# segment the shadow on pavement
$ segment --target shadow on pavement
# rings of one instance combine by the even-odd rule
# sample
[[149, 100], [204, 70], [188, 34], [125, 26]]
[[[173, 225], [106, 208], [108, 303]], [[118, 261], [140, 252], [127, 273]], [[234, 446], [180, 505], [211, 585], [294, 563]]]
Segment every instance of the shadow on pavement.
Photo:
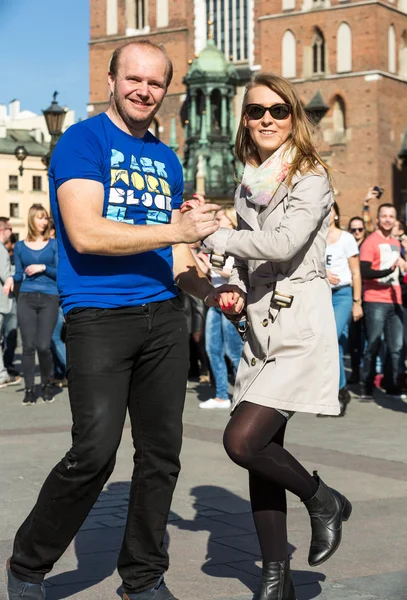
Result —
[[[251, 591], [255, 591], [261, 576], [261, 569], [256, 563], [261, 555], [257, 540], [248, 549], [247, 536], [256, 532], [251, 516], [251, 507], [248, 501], [221, 487], [204, 485], [195, 487], [191, 490], [191, 495], [195, 497], [194, 506], [197, 511], [194, 519], [186, 520], [180, 518], [171, 524], [183, 530], [194, 531], [209, 531], [209, 536], [206, 555], [206, 561], [201, 567], [202, 571], [210, 577], [229, 578], [234, 576]], [[320, 584], [326, 578], [324, 574], [312, 571], [294, 571], [293, 576], [296, 587], [297, 600], [311, 600], [319, 596], [322, 591]], [[220, 552], [222, 545], [246, 553], [247, 558], [243, 563], [241, 558], [235, 562], [231, 560], [225, 564], [220, 558]], [[232, 525], [236, 522], [236, 532], [233, 536], [229, 533], [223, 539], [220, 534], [220, 529], [227, 523]], [[205, 505], [220, 513], [208, 517], [202, 509]], [[239, 527], [239, 517], [246, 521], [245, 529]], [[291, 556], [297, 549], [289, 543], [289, 552]], [[252, 530], [247, 529], [247, 522], [252, 523]], [[250, 521], [246, 518], [250, 515]]]
[[[260, 554], [249, 502], [237, 495], [219, 486], [202, 485], [192, 489], [191, 494], [194, 498], [195, 518], [186, 520], [172, 512], [170, 516], [172, 526], [188, 531], [208, 531], [209, 535], [207, 546], [206, 559], [200, 570], [209, 577], [224, 578], [236, 578], [251, 591], [255, 591], [261, 576], [261, 570], [257, 564]], [[84, 528], [78, 532], [74, 542], [77, 561], [77, 569], [58, 574], [47, 579], [47, 600], [63, 600], [68, 596], [73, 597], [99, 584], [114, 573], [124, 532], [124, 521], [122, 526], [103, 527], [95, 529], [87, 529], [88, 525], [92, 526], [93, 520], [98, 518], [94, 513], [104, 506], [111, 507], [111, 517], [118, 510], [113, 504], [127, 501], [130, 489], [130, 482], [111, 483], [100, 495], [95, 510], [90, 513], [88, 522], [85, 521]], [[293, 575], [296, 588], [297, 600], [311, 600], [318, 597], [321, 592], [320, 582], [325, 580], [325, 575], [319, 572], [294, 570]], [[224, 532], [227, 525], [232, 528], [236, 526], [235, 532]], [[165, 543], [168, 548], [171, 540], [167, 532]], [[289, 544], [289, 551], [292, 556], [296, 548]], [[235, 550], [239, 556], [237, 560], [232, 557]], [[239, 527], [239, 522], [244, 519], [245, 524]], [[225, 552], [229, 553], [229, 559], [223, 556]], [[116, 592], [121, 597], [121, 587]], [[107, 511], [103, 516], [109, 516]], [[245, 559], [241, 560], [244, 552]]]
[[389, 396], [383, 391], [379, 388], [375, 388], [373, 392], [373, 399], [369, 400], [362, 400], [360, 397], [360, 393], [361, 393], [359, 384], [351, 384], [347, 386], [354, 396], [353, 395], [352, 401], [359, 402], [363, 404], [375, 404], [379, 407], [393, 411], [398, 412], [407, 413], [407, 404], [403, 400]]
[[[68, 595], [76, 600], [78, 594], [97, 585], [113, 574], [117, 567], [117, 560], [124, 533], [124, 519], [123, 526], [92, 528], [87, 529], [89, 521], [97, 519], [92, 508], [84, 527], [78, 533], [74, 541], [75, 552], [77, 560], [77, 569], [48, 577], [45, 582], [51, 587], [47, 587], [47, 600], [64, 600]], [[100, 517], [101, 519], [112, 516], [119, 510], [111, 506], [115, 498], [123, 498], [123, 503], [127, 503], [130, 490], [130, 482], [113, 482], [100, 495], [95, 506], [95, 512], [105, 505], [110, 511], [106, 510]], [[121, 588], [116, 593], [121, 596]]]

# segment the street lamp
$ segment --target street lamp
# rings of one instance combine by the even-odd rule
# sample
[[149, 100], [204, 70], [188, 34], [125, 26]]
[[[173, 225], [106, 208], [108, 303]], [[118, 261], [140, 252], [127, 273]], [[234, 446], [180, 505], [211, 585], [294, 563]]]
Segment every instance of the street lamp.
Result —
[[15, 155], [17, 159], [20, 163], [19, 169], [20, 177], [21, 175], [22, 177], [24, 168], [23, 167], [23, 162], [26, 158], [28, 154], [26, 148], [22, 145], [16, 147], [15, 151]]
[[[53, 100], [51, 104], [47, 109], [42, 111], [44, 116], [48, 131], [51, 137], [50, 149], [42, 158], [42, 162], [47, 169], [48, 169], [53, 151], [58, 141], [62, 134], [62, 129], [66, 114], [67, 109], [59, 105], [56, 99], [58, 93], [56, 90], [53, 95]], [[28, 153], [24, 146], [18, 146], [15, 150], [15, 156], [20, 163], [19, 170], [20, 175], [22, 175], [24, 170], [23, 163], [28, 155]], [[39, 170], [32, 168], [25, 168], [28, 170]]]
[[53, 100], [51, 104], [47, 109], [42, 111], [47, 125], [48, 131], [51, 136], [50, 150], [46, 156], [49, 160], [47, 166], [49, 166], [49, 161], [55, 146], [62, 134], [62, 129], [66, 114], [67, 109], [59, 105], [56, 99], [58, 93], [56, 90], [53, 95]]

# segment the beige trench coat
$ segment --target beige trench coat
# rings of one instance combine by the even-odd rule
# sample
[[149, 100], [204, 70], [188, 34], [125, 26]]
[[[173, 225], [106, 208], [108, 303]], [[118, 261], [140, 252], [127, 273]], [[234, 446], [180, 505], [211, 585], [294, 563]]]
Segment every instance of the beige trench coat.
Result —
[[[236, 260], [230, 281], [247, 293], [247, 314], [249, 326], [235, 383], [233, 409], [243, 400], [283, 410], [336, 415], [340, 412], [338, 399], [339, 373], [338, 345], [330, 285], [327, 279], [324, 260], [330, 210], [333, 199], [326, 173], [312, 174], [294, 177], [290, 190], [282, 182], [268, 207], [258, 212], [253, 204], [246, 200], [244, 188], [238, 187], [235, 198], [235, 206], [240, 224], [237, 230], [221, 229], [205, 240], [205, 244], [216, 253], [234, 256]], [[291, 308], [281, 308], [272, 301], [275, 290], [294, 296]]]

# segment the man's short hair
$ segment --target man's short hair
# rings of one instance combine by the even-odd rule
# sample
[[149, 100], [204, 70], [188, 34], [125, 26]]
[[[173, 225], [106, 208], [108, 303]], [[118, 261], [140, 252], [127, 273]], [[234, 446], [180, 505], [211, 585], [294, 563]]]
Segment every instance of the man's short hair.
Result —
[[0, 216], [0, 224], [6, 225], [8, 224], [10, 219], [8, 218], [10, 217], [6, 217]]
[[121, 54], [126, 47], [133, 45], [144, 47], [157, 50], [163, 54], [167, 62], [166, 77], [166, 87], [168, 88], [171, 82], [173, 75], [173, 66], [172, 62], [167, 53], [163, 45], [156, 44], [148, 40], [142, 40], [138, 41], [133, 41], [123, 45], [116, 48], [110, 60], [109, 67], [109, 72], [115, 77], [117, 76], [118, 72]]
[[378, 208], [377, 213], [377, 217], [379, 217], [381, 209], [384, 208], [392, 208], [395, 210], [396, 214], [396, 219], [397, 217], [397, 211], [395, 205], [391, 203], [382, 203]]

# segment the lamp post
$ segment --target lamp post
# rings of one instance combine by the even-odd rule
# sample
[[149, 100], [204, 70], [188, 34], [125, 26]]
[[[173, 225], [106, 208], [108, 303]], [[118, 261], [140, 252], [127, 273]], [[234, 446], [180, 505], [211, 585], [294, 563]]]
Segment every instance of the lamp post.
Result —
[[[42, 162], [47, 170], [49, 166], [53, 150], [62, 134], [62, 129], [66, 114], [67, 109], [59, 105], [56, 99], [58, 93], [56, 90], [53, 95], [53, 100], [51, 104], [47, 109], [42, 111], [44, 116], [48, 131], [51, 137], [50, 148], [48, 152], [42, 157]], [[39, 170], [32, 168], [24, 168], [23, 163], [29, 154], [23, 144], [15, 148], [15, 156], [20, 163], [19, 170], [20, 176], [22, 176], [24, 170]]]
[[46, 166], [48, 168], [54, 148], [62, 134], [62, 129], [67, 110], [59, 105], [56, 99], [58, 93], [56, 90], [53, 95], [53, 100], [51, 104], [47, 109], [42, 111], [45, 119], [48, 131], [51, 136], [50, 150], [43, 158], [43, 162]]

